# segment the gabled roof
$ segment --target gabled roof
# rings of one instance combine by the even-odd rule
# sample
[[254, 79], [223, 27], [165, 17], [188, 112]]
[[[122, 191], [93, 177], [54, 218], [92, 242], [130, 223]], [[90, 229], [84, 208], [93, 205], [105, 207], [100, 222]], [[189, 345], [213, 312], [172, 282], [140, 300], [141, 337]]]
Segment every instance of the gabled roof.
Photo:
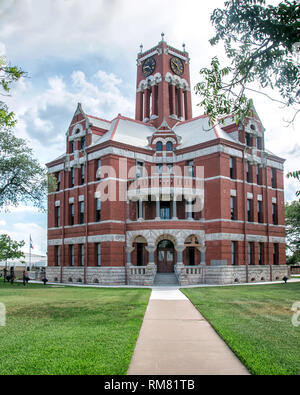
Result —
[[182, 137], [182, 143], [179, 148], [184, 148], [203, 143], [220, 138], [236, 143], [237, 141], [235, 140], [218, 125], [214, 126], [211, 125], [209, 116], [203, 114], [202, 116], [186, 121], [180, 123], [175, 126], [175, 130], [176, 134]]
[[109, 131], [106, 133], [95, 142], [97, 144], [102, 143], [109, 140], [118, 142], [142, 148], [147, 148], [148, 144], [148, 140], [147, 137], [152, 134], [155, 130], [153, 127], [142, 122], [138, 121], [118, 115], [119, 116], [112, 121]]

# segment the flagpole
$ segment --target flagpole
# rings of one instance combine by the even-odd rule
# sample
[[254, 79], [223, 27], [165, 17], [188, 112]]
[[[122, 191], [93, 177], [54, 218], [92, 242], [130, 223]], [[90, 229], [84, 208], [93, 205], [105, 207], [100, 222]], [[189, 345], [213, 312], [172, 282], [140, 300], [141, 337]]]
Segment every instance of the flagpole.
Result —
[[30, 234], [29, 245], [29, 269], [31, 272], [31, 236]]

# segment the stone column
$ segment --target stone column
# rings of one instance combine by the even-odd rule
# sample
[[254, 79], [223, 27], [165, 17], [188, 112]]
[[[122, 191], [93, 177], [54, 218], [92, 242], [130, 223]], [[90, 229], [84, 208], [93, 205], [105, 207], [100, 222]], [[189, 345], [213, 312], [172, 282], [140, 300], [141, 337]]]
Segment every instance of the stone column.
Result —
[[192, 211], [192, 201], [190, 197], [187, 202], [188, 202], [187, 218], [189, 220], [193, 220]]
[[177, 196], [173, 195], [173, 215], [172, 219], [175, 220], [177, 219], [177, 204], [176, 197]]
[[134, 247], [126, 247], [125, 252], [126, 250], [126, 258], [127, 256], [126, 264], [127, 266], [131, 266], [131, 254], [134, 249]]
[[178, 89], [179, 101], [179, 107], [178, 116], [179, 118], [183, 117], [183, 92], [182, 88], [180, 88]]
[[143, 220], [143, 201], [141, 198], [139, 201], [139, 215], [138, 220]]
[[172, 108], [171, 110], [172, 114], [170, 115], [174, 115], [177, 116], [176, 109], [176, 88], [174, 84], [172, 84], [171, 87], [171, 100], [172, 106], [171, 106]]
[[156, 197], [156, 216], [155, 220], [158, 220], [162, 219], [160, 217], [160, 201], [159, 197], [160, 196]]

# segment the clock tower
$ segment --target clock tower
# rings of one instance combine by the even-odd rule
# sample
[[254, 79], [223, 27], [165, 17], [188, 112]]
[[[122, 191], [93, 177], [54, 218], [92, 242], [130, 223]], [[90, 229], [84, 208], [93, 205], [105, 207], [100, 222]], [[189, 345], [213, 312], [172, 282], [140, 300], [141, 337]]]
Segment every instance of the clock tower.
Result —
[[162, 32], [162, 39], [157, 46], [144, 52], [142, 46], [137, 58], [137, 75], [136, 98], [136, 118], [137, 120], [149, 123], [158, 128], [164, 120], [172, 127], [180, 121], [192, 119], [191, 92], [190, 83], [189, 60], [188, 54], [185, 50], [185, 44], [182, 51], [168, 45], [164, 39], [164, 35]]

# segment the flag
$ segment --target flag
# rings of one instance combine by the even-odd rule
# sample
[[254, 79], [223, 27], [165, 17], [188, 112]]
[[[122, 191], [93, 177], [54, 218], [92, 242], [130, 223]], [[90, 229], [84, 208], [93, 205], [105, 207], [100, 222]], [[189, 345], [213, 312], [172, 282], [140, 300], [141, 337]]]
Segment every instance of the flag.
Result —
[[31, 235], [30, 236], [30, 249], [31, 249], [35, 248], [33, 246]]

